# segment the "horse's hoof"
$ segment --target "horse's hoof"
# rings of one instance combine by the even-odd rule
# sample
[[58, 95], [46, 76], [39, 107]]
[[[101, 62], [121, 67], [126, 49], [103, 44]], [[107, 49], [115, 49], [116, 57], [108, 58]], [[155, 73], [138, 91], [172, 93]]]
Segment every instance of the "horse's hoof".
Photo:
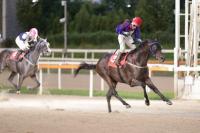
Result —
[[148, 107], [150, 104], [150, 102], [149, 101], [145, 101], [145, 103]]
[[166, 102], [168, 105], [172, 105], [173, 104], [170, 100]]
[[15, 92], [18, 94], [20, 94], [20, 91]]
[[131, 106], [130, 105], [126, 105], [126, 108], [131, 108]]
[[33, 88], [29, 86], [27, 86], [28, 91], [29, 90], [32, 90]]

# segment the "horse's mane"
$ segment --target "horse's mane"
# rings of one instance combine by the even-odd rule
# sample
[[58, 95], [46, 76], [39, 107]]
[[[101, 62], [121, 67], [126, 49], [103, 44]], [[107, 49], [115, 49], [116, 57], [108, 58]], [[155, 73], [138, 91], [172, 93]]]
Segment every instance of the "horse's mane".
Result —
[[129, 54], [131, 54], [141, 51], [144, 47], [150, 43], [153, 43], [158, 41], [148, 39], [144, 41], [135, 49], [130, 51]]
[[146, 44], [150, 41], [148, 40], [146, 40], [142, 42], [138, 47], [133, 50], [132, 50], [128, 53], [131, 54], [135, 53], [139, 51], [146, 45], [148, 45]]
[[39, 45], [46, 40], [44, 39], [40, 37], [39, 37], [38, 41], [32, 44], [34, 45], [31, 45], [30, 50], [33, 51], [37, 45]]

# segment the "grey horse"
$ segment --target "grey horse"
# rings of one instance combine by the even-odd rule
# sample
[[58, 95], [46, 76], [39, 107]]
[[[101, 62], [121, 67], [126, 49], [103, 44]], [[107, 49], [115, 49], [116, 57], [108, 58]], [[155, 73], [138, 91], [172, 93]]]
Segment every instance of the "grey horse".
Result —
[[[16, 88], [18, 94], [19, 92], [20, 94], [20, 89], [23, 82], [25, 78], [30, 77], [38, 84], [36, 86], [30, 87], [30, 89], [34, 89], [39, 87], [40, 85], [40, 83], [37, 78], [36, 74], [38, 70], [38, 61], [41, 54], [49, 54], [51, 51], [49, 47], [50, 44], [49, 43], [46, 39], [40, 38], [39, 39], [35, 45], [30, 52], [25, 55], [22, 59], [21, 61], [18, 61], [11, 59], [12, 54], [16, 51], [6, 49], [1, 52], [0, 55], [0, 72], [3, 72], [4, 69], [7, 68], [11, 71], [11, 73], [8, 79], [12, 85]], [[14, 77], [18, 74], [19, 74], [19, 77], [18, 84], [14, 83], [13, 81]]]

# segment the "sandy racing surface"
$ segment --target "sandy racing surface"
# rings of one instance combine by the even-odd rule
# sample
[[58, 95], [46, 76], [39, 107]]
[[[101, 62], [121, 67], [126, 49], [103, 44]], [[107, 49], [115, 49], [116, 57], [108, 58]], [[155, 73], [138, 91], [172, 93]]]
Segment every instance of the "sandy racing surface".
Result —
[[127, 101], [133, 108], [127, 109], [119, 102], [114, 97], [111, 102], [113, 111], [112, 113], [107, 113], [107, 105], [105, 97], [97, 97], [93, 98], [83, 97], [61, 96], [43, 96], [25, 95], [6, 94], [1, 95], [0, 106], [0, 132], [3, 133], [134, 133], [179, 133], [198, 133], [200, 130], [200, 101], [185, 101], [173, 100], [174, 105], [170, 106], [161, 101], [151, 100], [151, 104], [148, 108], [145, 104], [143, 100], [132, 100], [128, 99]]

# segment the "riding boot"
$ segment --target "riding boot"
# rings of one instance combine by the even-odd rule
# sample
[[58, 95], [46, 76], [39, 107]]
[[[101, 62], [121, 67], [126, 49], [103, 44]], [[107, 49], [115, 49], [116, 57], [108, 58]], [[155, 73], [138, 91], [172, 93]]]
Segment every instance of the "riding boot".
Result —
[[27, 49], [23, 52], [25, 53], [24, 56], [29, 53], [30, 49]]
[[20, 51], [19, 49], [16, 55], [16, 60], [21, 61], [19, 58], [20, 56], [23, 52], [24, 51], [20, 49]]
[[119, 66], [120, 65], [120, 61], [121, 53], [120, 51], [117, 55], [116, 59], [115, 60], [115, 64]]

